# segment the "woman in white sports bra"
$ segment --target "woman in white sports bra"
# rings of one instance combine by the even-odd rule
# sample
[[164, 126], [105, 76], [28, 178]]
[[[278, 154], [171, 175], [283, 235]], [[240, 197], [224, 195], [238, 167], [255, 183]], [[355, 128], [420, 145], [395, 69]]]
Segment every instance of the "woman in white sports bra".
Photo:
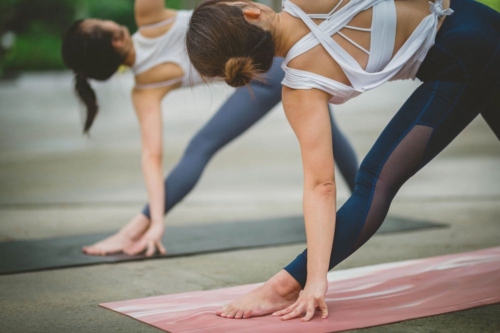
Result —
[[[83, 249], [88, 255], [103, 255], [121, 252], [136, 254], [146, 250], [148, 255], [152, 255], [155, 251], [166, 252], [160, 240], [164, 232], [163, 216], [193, 189], [208, 162], [218, 150], [247, 130], [281, 101], [281, 81], [284, 75], [280, 67], [282, 59], [269, 59], [270, 70], [267, 76], [268, 85], [255, 81], [251, 83], [255, 98], [245, 89], [238, 89], [200, 131], [194, 136], [180, 161], [167, 178], [163, 182], [162, 155], [162, 126], [161, 101], [169, 93], [177, 88], [202, 83], [201, 78], [192, 67], [185, 51], [185, 36], [192, 11], [176, 11], [164, 8], [164, 0], [135, 0], [135, 18], [140, 30], [131, 37], [127, 28], [111, 21], [88, 19], [75, 22], [69, 29], [63, 41], [62, 54], [65, 64], [75, 72], [76, 93], [86, 105], [87, 115], [84, 127], [85, 133], [90, 129], [98, 110], [96, 96], [87, 79], [108, 80], [122, 64], [131, 67], [135, 75], [136, 84], [132, 92], [132, 99], [140, 125], [142, 140], [142, 166], [150, 203], [122, 229], [111, 237]], [[354, 179], [358, 166], [354, 152], [332, 119], [332, 135], [336, 138], [335, 153], [340, 162], [338, 166], [350, 187], [354, 189]]]
[[[267, 57], [284, 56], [283, 103], [286, 115], [299, 140], [303, 160], [304, 180], [303, 202], [308, 249], [263, 285], [219, 310], [216, 314], [228, 318], [246, 318], [274, 313], [286, 320], [302, 316], [303, 321], [311, 320], [318, 306], [324, 319], [329, 315], [324, 297], [327, 290], [327, 272], [364, 244], [375, 232], [383, 222], [392, 200], [401, 186], [448, 145], [477, 115], [481, 114], [500, 139], [500, 14], [482, 4], [469, 0], [411, 0], [297, 0], [283, 1], [283, 12], [277, 13], [263, 5], [247, 1], [208, 0], [195, 8], [186, 38], [187, 50], [193, 65], [200, 74], [207, 77], [221, 77], [235, 86], [244, 85], [267, 70]], [[342, 103], [390, 80], [416, 78], [423, 81], [386, 127], [360, 166], [353, 194], [337, 212], [336, 206], [336, 190], [330, 131], [326, 102]]]

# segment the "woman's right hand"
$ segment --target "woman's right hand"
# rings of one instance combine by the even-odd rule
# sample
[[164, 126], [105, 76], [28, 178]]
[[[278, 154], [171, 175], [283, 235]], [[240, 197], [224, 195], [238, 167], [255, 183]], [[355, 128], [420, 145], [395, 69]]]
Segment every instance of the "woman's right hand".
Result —
[[299, 317], [300, 316], [305, 313], [307, 314], [300, 320], [304, 322], [310, 321], [313, 317], [317, 308], [322, 312], [322, 318], [325, 319], [328, 317], [328, 308], [325, 301], [325, 296], [328, 289], [328, 281], [326, 277], [320, 278], [310, 281], [308, 280], [304, 289], [295, 303], [283, 310], [273, 313], [273, 316], [281, 316], [283, 321]]
[[161, 222], [153, 222], [149, 227], [149, 228], [139, 240], [123, 251], [129, 255], [136, 255], [145, 251], [146, 256], [153, 256], [157, 251], [161, 254], [166, 254], [166, 250], [162, 244], [162, 240], [165, 230], [165, 225]]

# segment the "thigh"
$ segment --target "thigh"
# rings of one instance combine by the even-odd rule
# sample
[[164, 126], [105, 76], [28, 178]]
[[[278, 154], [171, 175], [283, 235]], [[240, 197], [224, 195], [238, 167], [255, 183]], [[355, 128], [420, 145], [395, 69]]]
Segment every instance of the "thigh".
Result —
[[[349, 219], [355, 214], [359, 215], [359, 222], [356, 227], [345, 226], [352, 229], [349, 233], [358, 238], [354, 249], [358, 248], [374, 234], [384, 220], [392, 200], [402, 185], [420, 169], [437, 155], [476, 117], [485, 105], [481, 91], [462, 83], [442, 81], [434, 81], [422, 84], [405, 103], [384, 130], [363, 162], [358, 174], [355, 194], [339, 212], [339, 221], [344, 218]], [[356, 207], [362, 203], [363, 210]]]
[[[495, 94], [492, 98], [490, 102], [481, 113], [484, 119], [500, 141], [500, 94]], [[500, 92], [500, 87], [499, 90]]]
[[[416, 153], [415, 149], [418, 144], [421, 157], [418, 164], [413, 163], [413, 172], [435, 156], [451, 142], [485, 107], [484, 95], [480, 90], [461, 82], [439, 81], [424, 82], [415, 91], [399, 110], [381, 134], [363, 162], [361, 167], [373, 176], [378, 179], [392, 154], [398, 150], [405, 154], [404, 160]], [[405, 149], [401, 151], [401, 144], [405, 139]]]

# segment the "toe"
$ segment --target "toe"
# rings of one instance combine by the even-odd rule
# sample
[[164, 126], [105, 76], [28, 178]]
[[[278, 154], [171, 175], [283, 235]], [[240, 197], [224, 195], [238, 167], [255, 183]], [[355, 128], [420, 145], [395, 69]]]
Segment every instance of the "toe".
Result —
[[220, 316], [224, 318], [226, 318], [228, 314], [229, 314], [232, 309], [231, 307], [227, 306], [226, 306], [221, 310], [221, 314]]
[[249, 309], [245, 311], [243, 315], [243, 318], [251, 318], [252, 316], [253, 311], [250, 309]]
[[99, 253], [95, 250], [96, 249], [92, 247], [88, 247], [84, 249], [84, 253], [88, 255], [95, 255]]
[[234, 317], [236, 319], [240, 319], [242, 318], [245, 311], [246, 310], [241, 309], [239, 310], [238, 310]]
[[237, 311], [237, 309], [231, 309], [227, 315], [226, 318], [230, 318], [230, 319], [234, 318]]

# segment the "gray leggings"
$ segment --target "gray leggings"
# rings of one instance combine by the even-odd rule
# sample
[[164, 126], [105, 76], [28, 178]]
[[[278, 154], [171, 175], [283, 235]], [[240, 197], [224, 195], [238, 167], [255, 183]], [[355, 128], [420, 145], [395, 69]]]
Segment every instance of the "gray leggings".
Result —
[[[186, 196], [194, 187], [200, 178], [205, 167], [217, 151], [243, 133], [263, 117], [277, 104], [281, 101], [282, 82], [284, 75], [281, 66], [282, 58], [275, 58], [273, 65], [266, 77], [266, 84], [255, 81], [250, 84], [255, 96], [253, 98], [246, 87], [240, 88], [229, 98], [219, 110], [193, 138], [190, 142], [182, 158], [165, 180], [165, 214]], [[330, 111], [334, 154], [337, 165], [343, 177], [352, 191], [354, 187], [356, 173], [358, 169], [358, 162], [355, 154], [349, 143], [335, 124], [331, 110]], [[142, 213], [150, 219], [149, 205], [146, 205]]]

